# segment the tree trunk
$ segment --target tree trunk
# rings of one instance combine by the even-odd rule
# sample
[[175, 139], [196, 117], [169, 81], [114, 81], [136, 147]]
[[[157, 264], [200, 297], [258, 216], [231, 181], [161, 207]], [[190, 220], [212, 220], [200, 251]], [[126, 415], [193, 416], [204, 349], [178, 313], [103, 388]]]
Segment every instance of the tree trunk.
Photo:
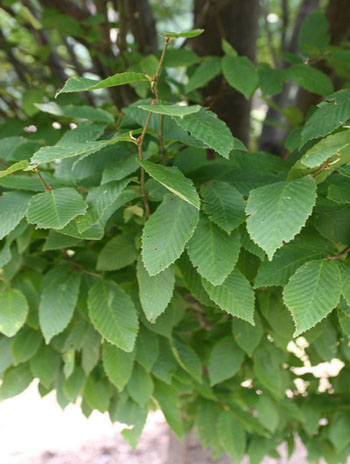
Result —
[[[194, 0], [194, 27], [204, 28], [205, 32], [191, 42], [194, 51], [201, 56], [208, 55], [223, 56], [222, 39], [226, 39], [236, 50], [239, 55], [245, 55], [255, 62], [256, 48], [256, 43], [258, 32], [259, 0], [218, 0], [214, 1], [202, 0]], [[247, 144], [249, 143], [250, 119], [251, 102], [246, 100], [244, 96], [229, 86], [223, 78], [219, 77], [213, 80], [203, 91], [204, 103], [217, 113], [219, 117], [225, 121], [231, 129], [234, 135]]]
[[211, 449], [203, 449], [198, 440], [194, 432], [192, 432], [184, 438], [181, 443], [171, 430], [169, 430], [169, 434], [168, 455], [167, 464], [233, 464], [233, 461], [229, 457], [225, 456], [217, 460], [211, 460]]

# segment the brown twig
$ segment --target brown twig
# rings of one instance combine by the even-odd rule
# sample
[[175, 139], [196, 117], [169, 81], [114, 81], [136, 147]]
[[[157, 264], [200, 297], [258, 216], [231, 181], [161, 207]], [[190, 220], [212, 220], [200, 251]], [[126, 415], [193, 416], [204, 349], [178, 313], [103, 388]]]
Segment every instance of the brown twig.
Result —
[[52, 189], [52, 187], [47, 184], [43, 178], [38, 168], [34, 168], [34, 172], [37, 174], [40, 181], [46, 191], [51, 191]]
[[102, 278], [102, 275], [97, 273], [95, 273], [88, 271], [84, 268], [78, 263], [72, 259], [72, 258], [69, 254], [66, 249], [61, 249], [62, 253], [67, 257], [72, 266], [83, 273], [96, 277]]
[[327, 256], [326, 259], [329, 260], [333, 260], [340, 259], [346, 256], [350, 251], [350, 247], [348, 247], [338, 254], [334, 256]]

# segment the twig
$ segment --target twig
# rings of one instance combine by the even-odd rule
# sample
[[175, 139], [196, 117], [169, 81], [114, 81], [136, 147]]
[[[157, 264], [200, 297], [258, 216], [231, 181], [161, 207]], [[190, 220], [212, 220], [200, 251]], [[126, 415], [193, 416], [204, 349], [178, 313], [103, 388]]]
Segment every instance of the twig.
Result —
[[326, 259], [329, 260], [333, 260], [340, 259], [346, 256], [350, 251], [350, 247], [348, 247], [338, 254], [334, 256], [327, 256]]
[[[157, 103], [158, 105], [160, 102], [160, 98], [158, 88], [158, 80], [163, 64], [165, 56], [168, 46], [170, 42], [170, 38], [166, 35], [164, 46], [162, 52], [155, 75], [153, 77], [151, 83], [151, 87], [155, 95]], [[164, 141], [163, 137], [164, 125], [164, 115], [161, 114], [159, 120], [159, 135], [158, 133], [160, 152], [161, 156], [162, 164], [166, 165], [166, 161]]]
[[[141, 166], [140, 184], [141, 184], [142, 199], [147, 217], [150, 217], [150, 211], [147, 194], [145, 183], [145, 171], [143, 167]], [[144, 159], [143, 152], [143, 141], [149, 125], [152, 114], [152, 112], [149, 112], [147, 116], [145, 124], [143, 130], [141, 134], [137, 139], [139, 157], [141, 161]], [[154, 104], [154, 100], [152, 100], [152, 104]]]
[[102, 275], [97, 273], [95, 273], [88, 271], [80, 265], [80, 264], [73, 260], [71, 256], [69, 256], [69, 254], [66, 249], [61, 249], [62, 253], [67, 257], [72, 266], [83, 273], [96, 277], [102, 278]]
[[52, 187], [47, 185], [40, 172], [38, 168], [34, 168], [33, 170], [35, 171], [38, 176], [39, 179], [41, 183], [46, 191], [51, 191], [52, 189]]
[[123, 117], [125, 113], [122, 111], [121, 110], [116, 121], [115, 131], [116, 129], [117, 131], [119, 127]]

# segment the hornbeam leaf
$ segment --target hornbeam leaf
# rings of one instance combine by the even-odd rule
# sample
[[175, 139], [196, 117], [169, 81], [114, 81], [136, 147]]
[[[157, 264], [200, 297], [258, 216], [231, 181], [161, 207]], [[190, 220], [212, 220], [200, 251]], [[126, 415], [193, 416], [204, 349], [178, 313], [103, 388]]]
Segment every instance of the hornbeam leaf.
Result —
[[30, 161], [30, 169], [34, 168], [39, 165], [48, 163], [54, 161], [79, 156], [85, 157], [98, 151], [110, 145], [123, 141], [131, 141], [130, 135], [129, 133], [125, 133], [108, 140], [82, 142], [70, 142], [64, 141], [61, 146], [59, 144], [52, 146], [41, 147], [37, 152], [35, 152]]
[[191, 76], [186, 86], [186, 91], [187, 93], [197, 89], [197, 88], [204, 87], [208, 82], [221, 73], [221, 57], [213, 56], [211, 57], [207, 57], [195, 71]]
[[88, 301], [89, 315], [92, 323], [96, 329], [104, 338], [124, 351], [131, 352], [134, 347], [139, 325], [135, 306], [130, 298], [121, 287], [112, 281], [102, 280], [89, 289]]
[[0, 196], [0, 239], [2, 239], [12, 231], [20, 222], [25, 215], [28, 204], [31, 198], [31, 195], [26, 193], [20, 192], [6, 192]]
[[173, 104], [162, 104], [150, 105], [145, 104], [137, 106], [146, 111], [158, 114], [173, 116], [179, 117], [181, 118], [187, 115], [200, 111], [202, 107], [198, 105], [188, 106], [179, 105]]
[[77, 191], [72, 188], [62, 188], [47, 191], [33, 196], [29, 204], [27, 212], [27, 219], [29, 223], [36, 224], [38, 228], [42, 228], [46, 229], [50, 228], [55, 229], [62, 229], [73, 219], [77, 216], [85, 213], [86, 209], [86, 205], [83, 199]]
[[207, 217], [202, 215], [194, 233], [188, 244], [188, 255], [193, 265], [201, 276], [214, 285], [219, 285], [223, 283], [227, 276], [231, 273], [237, 262], [240, 248], [240, 237], [238, 231], [234, 231], [229, 235], [213, 223]]
[[146, 269], [150, 276], [154, 276], [167, 268], [181, 256], [186, 244], [193, 234], [199, 219], [199, 213], [196, 208], [179, 198], [170, 194], [165, 196], [161, 204], [148, 220], [144, 227], [142, 237], [142, 258]]
[[192, 38], [196, 37], [200, 35], [204, 32], [204, 29], [193, 29], [189, 31], [184, 31], [179, 33], [169, 32], [161, 32], [159, 35], [172, 38]]
[[223, 448], [228, 455], [236, 462], [240, 462], [244, 454], [246, 445], [246, 437], [244, 431], [237, 421], [234, 415], [229, 411], [225, 411], [220, 414], [217, 424], [217, 430], [220, 443]]
[[286, 76], [293, 79], [302, 87], [310, 92], [315, 93], [321, 95], [326, 95], [332, 93], [334, 89], [332, 81], [326, 74], [312, 66], [304, 64], [295, 64], [286, 69]]
[[74, 274], [67, 274], [60, 276], [53, 280], [43, 289], [39, 309], [39, 316], [40, 326], [47, 344], [56, 335], [62, 332], [68, 325], [73, 315], [78, 298], [81, 278], [81, 274], [76, 273]]
[[114, 384], [118, 391], [122, 391], [128, 382], [131, 376], [134, 364], [135, 353], [134, 351], [129, 353], [120, 349], [112, 344], [105, 341], [102, 348], [102, 360], [104, 369], [110, 381]]
[[143, 166], [147, 173], [157, 181], [173, 193], [199, 210], [200, 204], [199, 197], [191, 180], [185, 177], [179, 169], [175, 166], [169, 167], [164, 166], [147, 161], [140, 161], [141, 166]]
[[106, 88], [128, 84], [134, 82], [146, 81], [147, 77], [143, 73], [129, 72], [122, 73], [118, 73], [105, 79], [101, 81], [98, 81], [81, 77], [68, 79], [63, 88], [56, 93], [55, 98], [62, 93], [89, 91], [93, 90]]
[[238, 190], [227, 182], [216, 181], [202, 187], [201, 191], [203, 198], [203, 209], [205, 213], [209, 215], [210, 219], [229, 234], [245, 220], [244, 201], [243, 197]]
[[208, 370], [211, 386], [215, 385], [234, 376], [239, 370], [244, 359], [244, 353], [236, 344], [232, 336], [227, 336], [222, 338], [215, 343], [210, 354], [208, 365]]
[[27, 301], [23, 293], [16, 289], [9, 288], [0, 294], [0, 332], [4, 334], [8, 337], [14, 336], [23, 325], [25, 322], [29, 309]]
[[188, 345], [175, 338], [172, 343], [172, 349], [175, 357], [184, 370], [188, 372], [197, 382], [202, 383], [202, 364], [200, 359], [197, 353]]
[[13, 164], [5, 170], [0, 171], [0, 178], [5, 177], [17, 171], [22, 170], [28, 167], [29, 164], [27, 160], [23, 160]]
[[174, 289], [175, 281], [174, 271], [172, 267], [168, 268], [154, 276], [150, 276], [147, 272], [140, 257], [137, 263], [137, 277], [139, 289], [139, 295], [142, 308], [147, 318], [151, 322], [155, 322], [158, 316], [164, 312], [172, 297]]
[[291, 241], [304, 225], [308, 217], [310, 216], [316, 200], [316, 187], [315, 180], [309, 176], [292, 181], [283, 181], [260, 187], [251, 191], [248, 200], [246, 208], [246, 212], [249, 216], [247, 223], [247, 229], [249, 234], [253, 241], [266, 251], [269, 260], [272, 260], [275, 251], [285, 243]]
[[222, 309], [232, 315], [241, 318], [254, 325], [254, 304], [255, 298], [254, 293], [246, 277], [241, 274], [236, 268], [226, 279], [221, 285], [215, 286], [204, 279], [202, 279], [202, 283], [210, 298]]
[[242, 93], [247, 100], [251, 98], [258, 84], [258, 73], [251, 61], [245, 56], [225, 56], [222, 61], [222, 67], [224, 75], [230, 85], [237, 90]]
[[217, 152], [226, 159], [229, 159], [230, 152], [234, 149], [245, 150], [244, 144], [237, 139], [233, 137], [231, 132], [226, 123], [218, 118], [215, 113], [204, 109], [181, 118], [177, 117], [171, 118], [181, 127], [190, 132], [191, 135], [203, 143]]
[[291, 312], [296, 325], [295, 337], [314, 326], [323, 319], [337, 306], [341, 293], [341, 273], [337, 263], [330, 260], [315, 260], [308, 262], [299, 268], [290, 279], [287, 285], [284, 289], [283, 296], [285, 304]]

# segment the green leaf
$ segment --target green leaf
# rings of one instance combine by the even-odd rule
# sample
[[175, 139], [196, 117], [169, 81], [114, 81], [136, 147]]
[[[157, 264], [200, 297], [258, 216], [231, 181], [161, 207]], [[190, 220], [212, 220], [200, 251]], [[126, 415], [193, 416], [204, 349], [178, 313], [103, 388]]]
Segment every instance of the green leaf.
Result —
[[350, 92], [349, 97], [338, 102], [333, 100], [327, 103], [323, 103], [308, 119], [302, 131], [302, 142], [305, 143], [310, 140], [329, 134], [342, 125], [350, 118]]
[[182, 118], [187, 115], [200, 111], [202, 107], [198, 105], [187, 106], [174, 104], [160, 104], [150, 105], [145, 104], [137, 106], [146, 111], [158, 114], [165, 115], [174, 116]]
[[161, 32], [159, 35], [172, 38], [181, 38], [179, 37], [186, 38], [192, 38], [196, 37], [200, 35], [204, 32], [204, 29], [192, 29], [192, 30], [180, 32], [181, 33], [167, 32]]
[[346, 265], [342, 265], [341, 267], [342, 285], [342, 293], [348, 305], [350, 304], [350, 267]]
[[265, 394], [260, 395], [256, 404], [255, 408], [258, 414], [258, 418], [262, 425], [273, 434], [276, 430], [279, 423], [279, 415], [278, 410], [274, 401]]
[[154, 396], [158, 403], [165, 417], [167, 422], [179, 438], [181, 438], [183, 432], [182, 427], [182, 422], [178, 403], [179, 399], [176, 390], [156, 378], [154, 382], [155, 386]]
[[179, 198], [170, 194], [165, 196], [161, 204], [147, 221], [144, 227], [142, 237], [142, 258], [146, 269], [151, 277], [166, 269], [175, 261], [179, 258], [183, 251], [187, 242], [191, 237], [196, 227], [199, 217], [199, 211], [191, 205]]
[[258, 74], [252, 62], [245, 56], [225, 56], [222, 61], [222, 69], [225, 77], [230, 85], [244, 95], [247, 100], [250, 99], [255, 91], [258, 84]]
[[327, 198], [339, 204], [349, 204], [350, 202], [350, 191], [349, 187], [348, 180], [344, 179], [344, 182], [342, 182], [338, 185], [330, 185], [328, 189], [328, 193]]
[[200, 65], [194, 72], [191, 76], [185, 88], [187, 93], [191, 92], [198, 88], [202, 88], [211, 80], [221, 73], [221, 57], [211, 56], [213, 57], [206, 57]]
[[[141, 327], [137, 338], [136, 347], [136, 359], [139, 364], [148, 372], [150, 372], [159, 355], [159, 338], [153, 333], [142, 326]], [[152, 346], [151, 351], [148, 347]]]
[[306, 17], [301, 26], [298, 39], [299, 45], [299, 49], [304, 56], [312, 57], [316, 55], [316, 56], [324, 52], [329, 42], [330, 36], [328, 33], [329, 25], [328, 21], [324, 14], [320, 11], [316, 11]]
[[262, 338], [263, 334], [263, 329], [261, 321], [257, 312], [255, 315], [255, 327], [245, 321], [240, 319], [236, 318], [232, 321], [232, 331], [235, 341], [241, 349], [245, 352], [251, 357], [254, 351], [259, 344]]
[[244, 352], [238, 348], [232, 336], [227, 336], [222, 338], [215, 343], [211, 351], [208, 363], [208, 371], [211, 387], [234, 376], [239, 371], [244, 359]]
[[279, 398], [283, 397], [285, 393], [282, 382], [281, 371], [280, 363], [281, 365], [280, 353], [276, 347], [271, 343], [266, 341], [260, 344], [259, 349], [255, 350], [253, 357], [254, 366], [254, 372], [259, 382], [275, 396]]
[[53, 115], [76, 119], [84, 119], [92, 121], [100, 122], [113, 123], [114, 119], [112, 115], [108, 112], [101, 109], [85, 105], [58, 105], [53, 102], [48, 103], [34, 105], [42, 111]]
[[154, 384], [152, 378], [148, 372], [144, 368], [137, 364], [135, 364], [131, 377], [128, 383], [128, 391], [133, 400], [135, 401], [142, 407], [146, 406], [153, 392], [154, 388]]
[[20, 170], [22, 170], [28, 167], [29, 164], [27, 160], [23, 160], [13, 164], [5, 170], [0, 171], [0, 178], [5, 177], [11, 174]]
[[259, 86], [261, 89], [263, 96], [271, 96], [282, 93], [283, 88], [284, 74], [280, 70], [272, 69], [269, 65], [265, 63], [261, 63], [258, 68]]
[[[120, 134], [108, 140], [92, 141], [67, 141], [69, 140], [59, 141], [57, 145], [43, 147], [34, 153], [30, 161], [30, 168], [32, 169], [42, 164], [46, 164], [50, 162], [78, 156], [82, 159], [87, 156], [103, 149], [104, 148], [122, 141], [127, 141], [131, 142], [132, 140], [129, 132], [127, 133]], [[73, 131], [71, 131], [74, 136], [78, 128]]]
[[81, 77], [68, 79], [63, 88], [56, 93], [55, 98], [61, 93], [80, 92], [112, 87], [127, 84], [134, 82], [146, 81], [147, 77], [143, 73], [131, 72], [125, 72], [123, 73], [118, 73], [103, 80], [99, 81], [94, 80]]
[[228, 183], [220, 181], [214, 181], [202, 187], [201, 192], [203, 199], [203, 209], [205, 213], [209, 215], [210, 219], [229, 234], [245, 220], [244, 203], [243, 197], [237, 189]]
[[243, 276], [236, 268], [226, 279], [221, 285], [217, 286], [212, 285], [212, 284], [204, 279], [202, 279], [202, 283], [210, 298], [222, 309], [232, 315], [245, 320], [254, 325], [254, 319], [253, 315], [254, 311], [254, 292], [245, 276]]
[[139, 296], [142, 308], [147, 318], [151, 322], [155, 322], [159, 315], [163, 313], [168, 305], [173, 295], [175, 280], [174, 271], [172, 267], [168, 268], [154, 276], [150, 276], [146, 270], [140, 257], [137, 263], [137, 277], [139, 289]]
[[334, 416], [332, 421], [328, 429], [328, 436], [331, 442], [334, 446], [337, 453], [339, 453], [347, 447], [350, 443], [350, 416], [348, 412], [344, 411], [337, 411]]
[[295, 64], [286, 69], [286, 76], [294, 80], [302, 87], [307, 91], [321, 95], [327, 95], [333, 92], [334, 90], [333, 84], [330, 78], [326, 74], [319, 70], [309, 65], [303, 64]]
[[210, 301], [207, 293], [204, 289], [200, 276], [194, 268], [191, 262], [188, 257], [187, 253], [183, 253], [177, 263], [183, 277], [185, 284], [192, 295], [201, 303], [207, 306], [212, 306], [215, 304]]
[[301, 265], [308, 261], [323, 258], [332, 253], [333, 249], [330, 243], [318, 235], [313, 230], [306, 234], [300, 234], [290, 243], [278, 250], [271, 261], [265, 260], [259, 268], [255, 283], [255, 288], [269, 286], [282, 286], [286, 285], [289, 279]]
[[315, 204], [316, 196], [316, 188], [315, 179], [308, 177], [290, 181], [283, 181], [268, 185], [263, 186], [251, 191], [246, 208], [246, 212], [249, 216], [247, 223], [247, 229], [249, 234], [253, 241], [266, 251], [269, 260], [272, 260], [275, 251], [285, 243], [291, 241], [304, 225], [307, 219], [310, 215]]
[[56, 249], [66, 248], [70, 248], [76, 246], [80, 241], [81, 240], [75, 238], [60, 234], [60, 233], [53, 231], [55, 230], [50, 230], [47, 238], [43, 246], [43, 251], [58, 250]]
[[40, 326], [47, 344], [52, 338], [63, 331], [68, 325], [72, 318], [77, 303], [81, 279], [81, 274], [76, 273], [74, 274], [70, 273], [58, 277], [50, 282], [47, 286], [43, 288], [39, 309], [39, 316]]
[[172, 118], [178, 125], [190, 133], [194, 137], [204, 143], [207, 147], [211, 148], [228, 160], [230, 152], [234, 149], [244, 149], [244, 145], [237, 139], [233, 137], [231, 132], [226, 123], [218, 118], [215, 113], [204, 109], [197, 112], [181, 118], [175, 117]]
[[100, 359], [100, 355], [101, 337], [97, 331], [92, 327], [91, 327], [88, 332], [84, 338], [84, 343], [81, 350], [82, 360], [82, 367], [86, 375], [89, 375], [90, 373], [98, 363]]
[[118, 390], [118, 391], [122, 391], [129, 381], [132, 373], [134, 364], [135, 352], [126, 352], [111, 344], [105, 341], [102, 348], [102, 360], [104, 369], [109, 379]]
[[8, 337], [14, 336], [25, 323], [29, 310], [27, 301], [23, 293], [16, 289], [9, 288], [0, 294], [0, 331]]
[[37, 352], [35, 356], [31, 359], [30, 364], [33, 376], [38, 378], [45, 388], [49, 389], [52, 387], [58, 373], [59, 367], [61, 363], [61, 355], [49, 346], [43, 345]]
[[192, 347], [187, 344], [183, 343], [179, 340], [175, 338], [172, 343], [173, 351], [175, 357], [183, 369], [189, 373], [197, 382], [202, 383], [202, 365], [201, 361], [199, 357]]
[[220, 443], [223, 448], [228, 455], [234, 460], [238, 463], [240, 462], [244, 454], [246, 446], [246, 438], [245, 433], [241, 426], [238, 423], [234, 415], [229, 411], [225, 411], [220, 414], [218, 419], [217, 426], [217, 431]]
[[2, 378], [2, 383], [0, 387], [0, 400], [4, 400], [12, 397], [17, 395], [21, 393], [29, 386], [33, 379], [33, 377], [28, 364], [22, 364], [6, 371]]
[[331, 158], [336, 155], [340, 157], [342, 154], [342, 150], [347, 147], [350, 143], [350, 131], [342, 131], [335, 134], [332, 134], [326, 137], [319, 142], [314, 145], [311, 149], [307, 150], [300, 160], [303, 165], [309, 168], [316, 168], [321, 167], [323, 163]]
[[337, 263], [330, 260], [316, 260], [308, 262], [299, 268], [290, 279], [288, 284], [284, 289], [283, 296], [285, 304], [291, 312], [296, 324], [296, 330], [294, 336], [298, 336], [305, 331], [313, 327], [324, 318], [337, 306], [341, 292], [341, 274]]
[[106, 243], [100, 252], [98, 256], [96, 268], [97, 270], [106, 271], [119, 270], [133, 263], [137, 258], [138, 254], [136, 248], [135, 249], [134, 237], [124, 234], [119, 234]]
[[106, 412], [108, 410], [110, 399], [110, 386], [107, 380], [103, 378], [95, 378], [92, 373], [88, 378], [85, 384], [84, 391], [84, 398], [87, 403], [91, 409], [96, 409], [102, 413]]
[[42, 337], [40, 331], [34, 330], [28, 327], [24, 327], [15, 337], [12, 341], [11, 352], [15, 365], [25, 362], [32, 358], [36, 353], [40, 346], [42, 341]]
[[198, 209], [200, 208], [200, 201], [197, 193], [192, 181], [184, 176], [180, 170], [176, 166], [168, 167], [147, 161], [140, 161], [141, 166], [143, 166], [146, 172], [157, 181], [173, 193]]
[[82, 392], [85, 386], [86, 378], [84, 371], [79, 365], [74, 370], [74, 371], [69, 377], [69, 378], [65, 380], [63, 387], [63, 392], [67, 399], [73, 403], [77, 400], [78, 397]]
[[193, 236], [188, 243], [188, 254], [191, 261], [198, 273], [213, 285], [219, 285], [223, 283], [227, 276], [231, 273], [237, 262], [240, 249], [240, 236], [238, 231], [234, 231], [229, 235], [209, 220], [206, 216], [202, 215]]
[[6, 192], [1, 195], [0, 200], [0, 240], [10, 233], [20, 222], [24, 216], [30, 199], [31, 199], [31, 195], [26, 193], [20, 192]]
[[99, 333], [107, 340], [123, 350], [129, 352], [133, 350], [138, 330], [138, 322], [136, 310], [132, 301], [122, 288], [114, 282], [107, 280], [102, 280], [91, 287], [89, 291], [88, 300], [89, 314], [91, 321]]
[[27, 219], [29, 223], [36, 224], [38, 228], [42, 228], [46, 229], [50, 228], [57, 229], [62, 229], [73, 219], [77, 216], [85, 213], [86, 209], [86, 205], [83, 199], [75, 189], [71, 188], [61, 188], [43, 192], [34, 196], [33, 196], [29, 204], [27, 212]]

